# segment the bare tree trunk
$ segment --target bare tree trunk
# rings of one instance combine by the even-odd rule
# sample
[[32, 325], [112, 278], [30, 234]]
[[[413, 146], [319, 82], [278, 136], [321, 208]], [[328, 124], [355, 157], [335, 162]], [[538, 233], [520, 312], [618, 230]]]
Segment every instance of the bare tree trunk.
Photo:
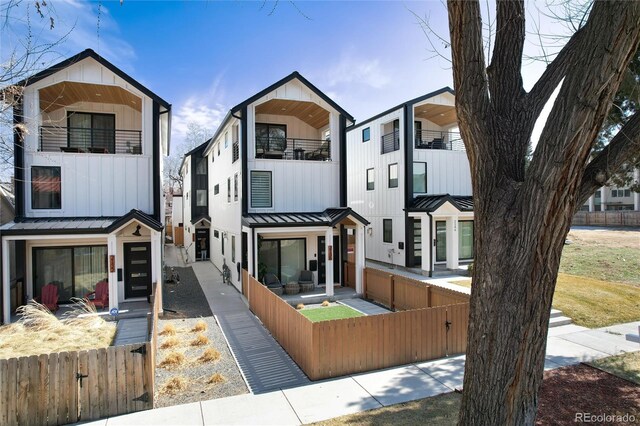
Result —
[[[460, 424], [487, 424], [530, 425], [535, 423], [538, 390], [542, 379], [550, 310], [563, 246], [573, 216], [597, 180], [594, 176], [620, 167], [626, 154], [640, 150], [640, 135], [636, 134], [620, 142], [611, 161], [588, 161], [590, 152], [622, 78], [622, 72], [640, 42], [640, 2], [596, 2], [585, 26], [574, 35], [529, 93], [523, 90], [520, 72], [525, 33], [524, 1], [498, 1], [496, 18], [496, 40], [490, 65], [485, 69], [482, 41], [480, 8], [477, 1], [448, 0], [457, 115], [470, 163], [474, 191], [475, 256], [466, 366]], [[525, 157], [534, 124], [550, 95], [562, 81], [562, 87], [536, 148], [531, 164], [525, 169]], [[637, 127], [639, 121], [632, 119], [629, 129]]]

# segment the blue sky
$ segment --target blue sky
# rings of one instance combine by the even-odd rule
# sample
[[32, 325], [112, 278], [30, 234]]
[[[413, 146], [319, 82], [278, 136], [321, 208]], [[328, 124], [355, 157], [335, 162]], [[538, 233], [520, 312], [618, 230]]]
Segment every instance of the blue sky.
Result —
[[[435, 31], [446, 37], [448, 33], [447, 13], [440, 1], [406, 2], [395, 1], [379, 2], [298, 1], [273, 3], [234, 1], [219, 2], [183, 1], [150, 2], [129, 0], [110, 2], [82, 2], [75, 0], [51, 0], [56, 21], [55, 30], [42, 29], [35, 33], [41, 40], [55, 39], [68, 32], [67, 38], [48, 59], [55, 62], [90, 47], [141, 82], [173, 105], [173, 146], [179, 148], [185, 133], [187, 123], [193, 121], [213, 130], [229, 108], [296, 69], [360, 121], [406, 100], [453, 83], [448, 61], [435, 56], [416, 16], [427, 17]], [[11, 46], [24, 40], [26, 32], [24, 25], [14, 25], [11, 31], [4, 29], [1, 43], [3, 62]], [[542, 63], [532, 63], [524, 72], [525, 85], [533, 81], [543, 67]], [[34, 27], [42, 24], [32, 11], [30, 17]], [[541, 19], [533, 7], [532, 20]]]

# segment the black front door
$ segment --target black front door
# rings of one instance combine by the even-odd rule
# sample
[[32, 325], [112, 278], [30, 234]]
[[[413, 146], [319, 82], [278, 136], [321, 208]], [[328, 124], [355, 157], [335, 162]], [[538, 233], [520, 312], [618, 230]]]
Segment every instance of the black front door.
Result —
[[196, 260], [204, 260], [209, 259], [210, 255], [209, 246], [209, 237], [210, 233], [208, 228], [197, 228], [196, 231]]
[[125, 293], [125, 298], [142, 297], [147, 297], [151, 292], [151, 243], [124, 243], [124, 269], [125, 275], [124, 279]]
[[[317, 241], [318, 245], [318, 284], [326, 284], [326, 261], [325, 240], [325, 236], [319, 236]], [[340, 260], [339, 237], [334, 235], [333, 247], [334, 279], [333, 281], [335, 285], [340, 283]]]

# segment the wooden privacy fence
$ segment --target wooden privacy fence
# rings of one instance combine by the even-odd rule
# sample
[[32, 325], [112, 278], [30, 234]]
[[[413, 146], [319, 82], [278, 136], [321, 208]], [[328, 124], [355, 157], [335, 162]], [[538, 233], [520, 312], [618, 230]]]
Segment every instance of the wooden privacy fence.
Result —
[[636, 227], [640, 226], [640, 211], [606, 211], [604, 212], [577, 212], [573, 219], [572, 225], [577, 226], [629, 226]]
[[247, 281], [250, 308], [311, 380], [316, 380], [432, 359], [465, 352], [466, 343], [469, 309], [468, 303], [411, 310], [371, 316], [318, 322], [312, 322], [244, 271], [243, 276]]
[[469, 295], [440, 287], [429, 285], [421, 281], [407, 277], [371, 268], [364, 268], [364, 295], [366, 299], [373, 300], [391, 309], [404, 310], [427, 308], [469, 302]]
[[157, 337], [157, 320], [161, 307], [161, 288], [154, 285], [154, 293], [151, 297], [151, 311], [148, 342], [81, 351], [63, 352], [0, 360], [0, 425], [57, 425], [98, 419], [153, 408], [154, 394], [155, 356]]

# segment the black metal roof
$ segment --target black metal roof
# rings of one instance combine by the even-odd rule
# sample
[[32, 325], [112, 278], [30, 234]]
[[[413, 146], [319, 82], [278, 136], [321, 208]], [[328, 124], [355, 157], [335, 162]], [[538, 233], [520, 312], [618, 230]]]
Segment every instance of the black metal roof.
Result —
[[170, 104], [137, 81], [108, 61], [91, 49], [85, 49], [85, 50], [32, 76], [26, 78], [14, 84], [17, 86], [28, 86], [53, 74], [88, 57], [92, 58], [110, 70], [146, 95], [153, 99], [167, 109], [172, 109]]
[[191, 222], [194, 225], [203, 220], [205, 220], [211, 223], [211, 219], [209, 215], [205, 214], [202, 214], [192, 219]]
[[473, 200], [472, 196], [452, 196], [448, 194], [441, 194], [439, 195], [424, 195], [415, 197], [412, 202], [408, 210], [410, 212], [432, 212], [436, 210], [446, 202], [449, 202], [460, 211], [466, 212], [473, 211]]
[[163, 229], [162, 224], [152, 217], [138, 210], [135, 209], [120, 217], [73, 217], [23, 218], [18, 221], [11, 222], [0, 227], [0, 234], [5, 235], [39, 235], [62, 234], [83, 234], [110, 233], [132, 220], [136, 220], [152, 229], [159, 231]]
[[368, 225], [369, 222], [350, 208], [345, 207], [339, 208], [329, 208], [322, 212], [279, 213], [251, 213], [243, 216], [242, 221], [244, 225], [255, 228], [262, 227], [286, 227], [309, 226], [334, 226], [347, 217], [351, 216], [364, 225]]

